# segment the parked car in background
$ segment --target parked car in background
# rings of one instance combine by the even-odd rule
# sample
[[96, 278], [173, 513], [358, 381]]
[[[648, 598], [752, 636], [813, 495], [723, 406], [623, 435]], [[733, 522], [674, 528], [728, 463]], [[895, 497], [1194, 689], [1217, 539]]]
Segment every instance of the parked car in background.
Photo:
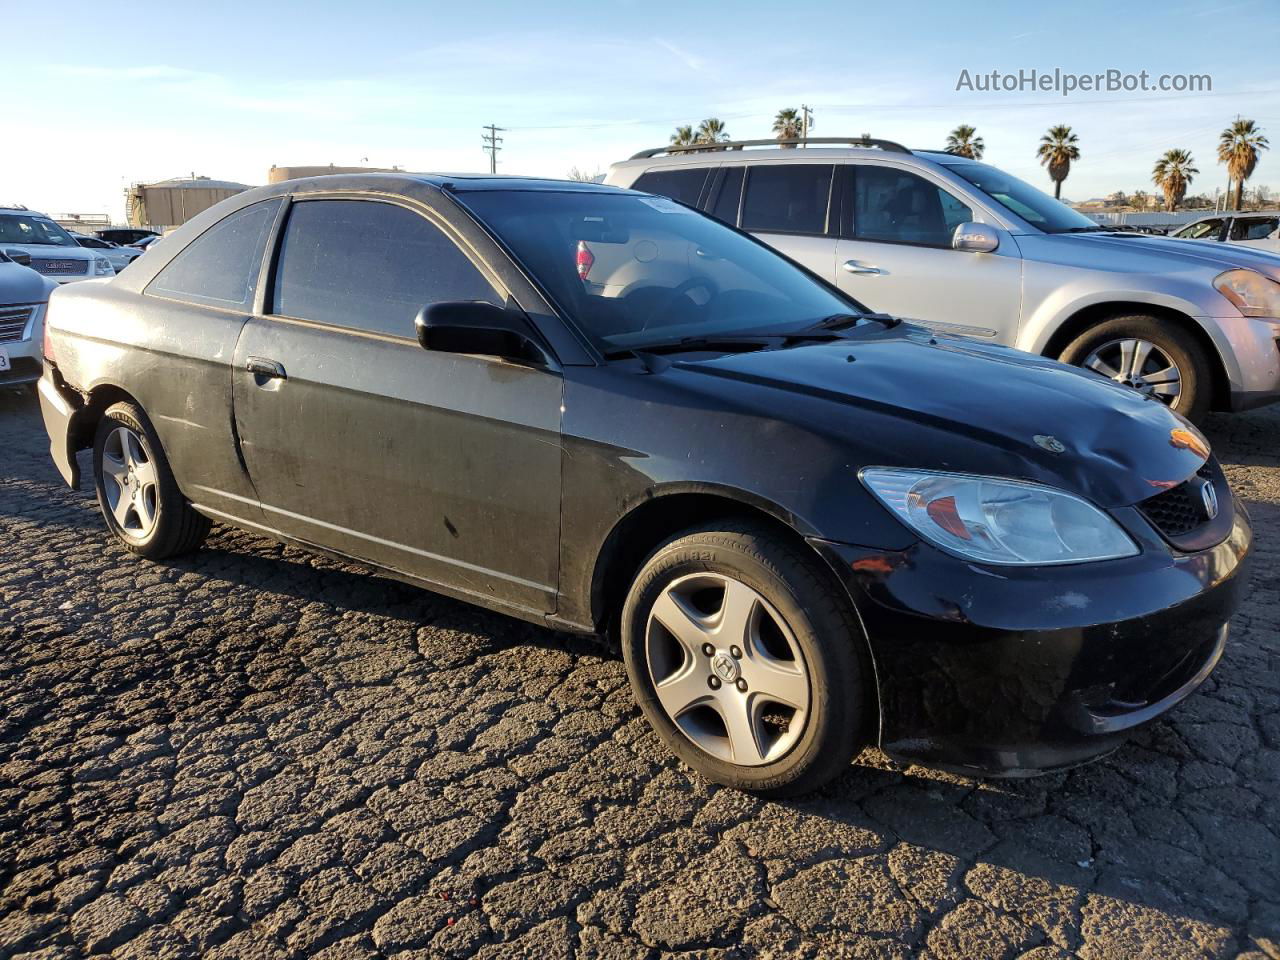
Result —
[[116, 271], [109, 260], [95, 251], [81, 247], [67, 231], [45, 215], [22, 207], [0, 207], [0, 250], [11, 255], [15, 253], [30, 257], [30, 268], [60, 284], [97, 277], [112, 277]]
[[1195, 239], [1230, 243], [1280, 253], [1280, 212], [1274, 211], [1238, 212], [1218, 214], [1198, 220], [1172, 233], [1172, 237], [1179, 239]]
[[50, 292], [58, 286], [52, 281], [0, 252], [0, 388], [35, 384], [39, 379], [42, 371], [41, 350], [44, 317]]
[[162, 239], [161, 235], [153, 234], [142, 238], [129, 245], [134, 249], [144, 252], [148, 251], [151, 247]]
[[717, 149], [668, 147], [647, 150], [611, 167], [605, 182], [673, 197], [752, 233], [812, 271], [877, 309], [945, 332], [1010, 345], [1087, 368], [1160, 399], [1194, 420], [1210, 409], [1241, 410], [1280, 400], [1280, 259], [1236, 246], [1189, 245], [1138, 233], [1110, 231], [1027, 184], [987, 164], [936, 151], [913, 151], [891, 141], [812, 137], [788, 150], [772, 140], [722, 144]]
[[124, 246], [131, 245], [148, 236], [157, 236], [156, 231], [143, 228], [122, 228], [114, 227], [95, 231], [95, 235], [101, 239]]
[[80, 246], [93, 250], [109, 260], [117, 273], [121, 271], [140, 255], [141, 251], [125, 247], [97, 238], [71, 232], [72, 236]]
[[[1192, 692], [1216, 665], [1247, 579], [1251, 530], [1203, 436], [1159, 401], [1074, 368], [994, 344], [947, 337], [877, 314], [749, 236], [665, 198], [591, 184], [478, 176], [368, 174], [319, 177], [250, 189], [204, 211], [112, 282], [59, 289], [52, 298], [40, 402], [55, 464], [70, 485], [80, 482], [76, 451], [92, 447], [93, 482], [108, 530], [127, 549], [155, 561], [198, 547], [214, 519], [371, 564], [390, 576], [558, 629], [615, 636], [639, 707], [671, 750], [711, 780], [776, 796], [808, 791], [843, 772], [864, 742], [878, 743], [893, 755], [980, 772], [1024, 773], [1078, 763], [1104, 752]], [[617, 282], [594, 283], [595, 268], [626, 272]], [[584, 265], [581, 243], [601, 252]]]

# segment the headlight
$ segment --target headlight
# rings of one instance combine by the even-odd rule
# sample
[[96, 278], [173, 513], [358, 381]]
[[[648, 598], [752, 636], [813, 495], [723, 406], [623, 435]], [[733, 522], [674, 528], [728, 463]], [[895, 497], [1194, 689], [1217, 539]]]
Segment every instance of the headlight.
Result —
[[1280, 318], [1280, 284], [1273, 280], [1255, 271], [1247, 269], [1235, 269], [1220, 274], [1214, 281], [1214, 287], [1247, 317]]
[[923, 538], [952, 553], [982, 563], [1008, 565], [1038, 565], [1076, 563], [1132, 556], [1140, 553], [1136, 545], [1110, 516], [1082, 499], [1071, 494], [1035, 483], [960, 474], [885, 468], [866, 468], [859, 474], [864, 484], [894, 515]]
[[109, 260], [102, 258], [97, 258], [95, 261], [95, 273], [98, 275], [114, 275], [115, 271]]

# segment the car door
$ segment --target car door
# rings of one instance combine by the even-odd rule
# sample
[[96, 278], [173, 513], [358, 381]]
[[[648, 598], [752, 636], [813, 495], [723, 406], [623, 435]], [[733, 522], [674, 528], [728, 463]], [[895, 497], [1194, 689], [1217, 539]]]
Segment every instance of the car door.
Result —
[[427, 352], [415, 338], [414, 317], [427, 303], [462, 300], [507, 301], [494, 274], [463, 246], [446, 221], [427, 210], [386, 200], [348, 196], [294, 200], [277, 244], [270, 298], [246, 326], [236, 349], [235, 417], [245, 459], [269, 526], [292, 536], [443, 585], [470, 597], [546, 612], [554, 610], [560, 513], [560, 415], [562, 378], [555, 370], [482, 356]]
[[1016, 339], [1022, 300], [1022, 260], [1014, 237], [993, 224], [1002, 239], [997, 249], [986, 254], [951, 249], [953, 231], [960, 223], [978, 219], [971, 207], [940, 183], [913, 171], [892, 164], [866, 162], [840, 165], [839, 174], [844, 182], [839, 241], [836, 246], [836, 284], [874, 309], [913, 320], [947, 333], [994, 339], [1011, 345]]
[[1238, 216], [1233, 219], [1230, 229], [1229, 242], [1272, 251], [1280, 250], [1280, 216], [1272, 215], [1268, 216]]
[[[836, 253], [836, 234], [831, 201], [835, 166], [829, 162], [770, 162], [746, 165], [739, 217], [739, 226], [828, 281], [833, 281]], [[722, 211], [730, 210], [733, 182], [727, 178], [716, 204]], [[724, 219], [728, 213], [712, 213]]]

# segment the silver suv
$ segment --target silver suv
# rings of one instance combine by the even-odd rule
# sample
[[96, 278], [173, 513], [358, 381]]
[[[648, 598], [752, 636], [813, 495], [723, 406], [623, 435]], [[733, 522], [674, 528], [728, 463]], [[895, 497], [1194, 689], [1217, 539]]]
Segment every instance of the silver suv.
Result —
[[59, 284], [89, 279], [115, 276], [116, 272], [110, 260], [93, 250], [84, 248], [63, 228], [43, 213], [30, 210], [24, 206], [0, 207], [0, 251]]
[[891, 141], [810, 137], [807, 141], [744, 141], [705, 147], [652, 149], [612, 166], [604, 182], [672, 197], [746, 230], [874, 309], [903, 317], [943, 333], [986, 339], [1086, 367], [1160, 398], [1193, 420], [1210, 409], [1241, 410], [1280, 400], [1280, 256], [1238, 246], [1109, 231], [1042, 192], [987, 164], [936, 151], [913, 151]]

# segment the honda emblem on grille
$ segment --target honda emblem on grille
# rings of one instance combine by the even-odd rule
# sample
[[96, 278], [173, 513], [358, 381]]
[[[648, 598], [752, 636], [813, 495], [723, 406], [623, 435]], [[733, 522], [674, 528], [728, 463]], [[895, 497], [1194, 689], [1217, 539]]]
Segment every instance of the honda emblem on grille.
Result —
[[1202, 485], [1200, 491], [1202, 500], [1206, 515], [1209, 520], [1215, 519], [1219, 512], [1219, 503], [1217, 493], [1212, 481], [1206, 480]]

